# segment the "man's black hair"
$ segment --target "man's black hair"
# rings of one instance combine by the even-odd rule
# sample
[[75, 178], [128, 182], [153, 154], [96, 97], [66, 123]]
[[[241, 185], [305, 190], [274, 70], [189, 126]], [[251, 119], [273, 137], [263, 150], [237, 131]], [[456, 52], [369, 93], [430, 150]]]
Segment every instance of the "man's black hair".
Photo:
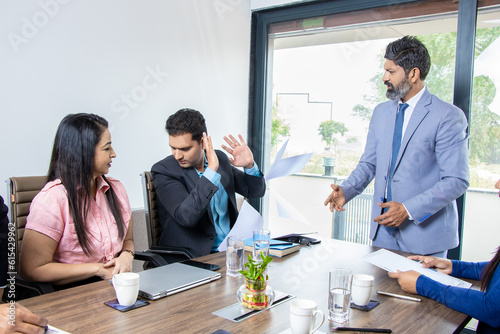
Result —
[[207, 129], [204, 117], [199, 111], [193, 109], [185, 108], [179, 110], [167, 119], [165, 127], [169, 135], [173, 136], [177, 136], [182, 135], [187, 133], [191, 133], [192, 139], [199, 142], [203, 136], [203, 132], [207, 132]]
[[414, 68], [418, 68], [420, 71], [420, 79], [424, 80], [429, 72], [431, 63], [430, 56], [427, 49], [423, 43], [413, 36], [403, 36], [405, 37], [392, 42], [387, 46], [385, 56], [386, 59], [394, 61], [395, 64], [402, 67], [405, 71], [406, 75]]

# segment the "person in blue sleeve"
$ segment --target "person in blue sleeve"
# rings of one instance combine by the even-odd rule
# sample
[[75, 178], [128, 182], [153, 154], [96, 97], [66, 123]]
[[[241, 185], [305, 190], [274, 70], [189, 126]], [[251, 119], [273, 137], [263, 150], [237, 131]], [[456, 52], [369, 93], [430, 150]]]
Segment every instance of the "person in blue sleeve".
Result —
[[240, 134], [239, 140], [231, 135], [223, 138], [229, 146], [222, 145], [223, 149], [229, 153], [229, 157], [221, 151], [213, 148], [211, 137], [207, 136], [207, 129], [204, 117], [199, 111], [185, 108], [178, 111], [168, 118], [166, 124], [172, 154], [154, 165], [151, 171], [156, 192], [161, 230], [159, 246], [185, 247], [196, 257], [215, 252], [234, 224], [238, 215], [235, 192], [247, 198], [259, 198], [265, 194], [265, 179], [254, 161], [253, 155]]
[[[448, 307], [471, 316], [479, 321], [477, 332], [481, 334], [500, 333], [500, 246], [491, 261], [474, 263], [426, 256], [410, 256], [409, 259], [423, 261], [423, 266], [427, 268], [434, 268], [439, 271], [452, 276], [477, 280], [481, 280], [481, 291], [444, 285], [433, 280], [415, 271], [389, 273], [390, 277], [397, 278], [400, 285], [403, 290], [410, 293], [416, 293], [444, 304]], [[500, 190], [500, 179], [494, 187]]]

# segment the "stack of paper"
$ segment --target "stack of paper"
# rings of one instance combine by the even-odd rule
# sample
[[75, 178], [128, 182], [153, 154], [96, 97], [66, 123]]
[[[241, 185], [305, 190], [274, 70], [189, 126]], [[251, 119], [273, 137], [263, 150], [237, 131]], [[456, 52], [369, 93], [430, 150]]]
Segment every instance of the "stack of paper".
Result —
[[424, 268], [421, 263], [414, 261], [390, 251], [382, 249], [366, 256], [365, 259], [369, 262], [381, 268], [390, 272], [405, 271], [414, 270], [434, 280], [446, 285], [455, 286], [465, 288], [470, 288], [472, 284], [429, 268]]

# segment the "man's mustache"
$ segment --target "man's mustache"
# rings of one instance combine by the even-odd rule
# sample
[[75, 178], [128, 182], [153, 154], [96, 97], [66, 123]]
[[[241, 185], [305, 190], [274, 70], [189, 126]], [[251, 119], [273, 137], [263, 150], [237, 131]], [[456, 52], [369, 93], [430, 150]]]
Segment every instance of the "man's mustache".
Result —
[[394, 89], [394, 88], [393, 84], [387, 81], [384, 81], [384, 84], [389, 87], [389, 88]]

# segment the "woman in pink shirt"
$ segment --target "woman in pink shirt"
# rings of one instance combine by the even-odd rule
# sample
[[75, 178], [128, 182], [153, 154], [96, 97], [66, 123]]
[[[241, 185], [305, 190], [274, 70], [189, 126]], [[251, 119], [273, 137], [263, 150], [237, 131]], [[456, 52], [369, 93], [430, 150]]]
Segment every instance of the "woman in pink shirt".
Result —
[[124, 186], [117, 180], [105, 177], [116, 155], [111, 145], [111, 137], [106, 119], [93, 114], [70, 114], [62, 120], [56, 133], [48, 175], [48, 182], [32, 202], [26, 226], [21, 253], [21, 269], [23, 277], [28, 280], [58, 284], [66, 284], [94, 277], [109, 279], [116, 273], [131, 271], [134, 254], [133, 228], [129, 201]]

